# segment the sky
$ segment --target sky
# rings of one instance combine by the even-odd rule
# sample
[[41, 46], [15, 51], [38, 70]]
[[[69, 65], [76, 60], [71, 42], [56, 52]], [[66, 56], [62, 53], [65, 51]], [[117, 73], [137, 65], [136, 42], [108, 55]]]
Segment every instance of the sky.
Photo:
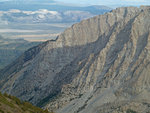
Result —
[[[112, 7], [116, 8], [114, 7], [129, 6], [135, 6], [146, 5], [150, 5], [150, 0], [45, 0], [48, 1], [58, 1], [56, 2], [62, 3], [74, 5], [88, 6], [89, 5], [103, 5]], [[11, 0], [0, 0], [1, 1], [13, 1]], [[17, 0], [20, 1], [22, 0]]]
[[139, 5], [137, 6], [142, 5], [150, 5], [150, 0], [54, 0], [57, 1], [67, 3], [73, 4], [84, 5], [100, 5], [113, 6], [117, 6], [118, 8], [119, 4], [121, 6], [132, 6]]

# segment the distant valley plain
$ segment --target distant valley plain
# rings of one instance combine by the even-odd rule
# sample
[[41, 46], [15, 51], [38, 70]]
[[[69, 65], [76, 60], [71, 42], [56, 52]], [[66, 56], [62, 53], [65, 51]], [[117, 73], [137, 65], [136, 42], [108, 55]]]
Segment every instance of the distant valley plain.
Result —
[[79, 22], [83, 20], [100, 14], [104, 14], [104, 13], [109, 11], [113, 9], [110, 8], [105, 6], [89, 6], [85, 7], [77, 6], [70, 6], [50, 0], [51, 1], [47, 0], [41, 1], [42, 0], [33, 1], [35, 0], [25, 1], [26, 0], [21, 1], [13, 0], [9, 0], [11, 1], [6, 1], [4, 2], [0, 1], [0, 35], [4, 37], [4, 38], [17, 39], [24, 39], [28, 41], [44, 41], [54, 39], [62, 32], [67, 28], [74, 24]]
[[44, 23], [35, 23], [31, 24], [15, 23], [0, 23], [0, 34], [4, 37], [12, 39], [24, 39], [28, 41], [44, 41], [54, 39], [62, 32], [67, 28], [73, 24], [74, 23], [50, 23], [52, 24]]

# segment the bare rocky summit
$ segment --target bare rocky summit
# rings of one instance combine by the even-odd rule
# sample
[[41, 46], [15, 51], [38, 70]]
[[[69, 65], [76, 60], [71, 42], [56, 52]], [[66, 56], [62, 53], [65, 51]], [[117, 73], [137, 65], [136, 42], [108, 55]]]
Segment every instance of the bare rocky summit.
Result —
[[2, 92], [6, 92], [16, 96], [23, 100], [29, 101], [36, 105], [43, 106], [51, 111], [52, 109], [57, 113], [112, 113], [136, 112], [143, 113], [150, 112], [150, 97], [149, 99], [150, 91], [150, 7], [142, 6], [139, 8], [133, 7], [119, 8], [103, 15], [100, 15], [90, 19], [81, 22], [70, 27], [55, 40], [46, 42], [38, 47], [33, 48], [28, 51], [22, 56], [0, 72], [0, 88]]

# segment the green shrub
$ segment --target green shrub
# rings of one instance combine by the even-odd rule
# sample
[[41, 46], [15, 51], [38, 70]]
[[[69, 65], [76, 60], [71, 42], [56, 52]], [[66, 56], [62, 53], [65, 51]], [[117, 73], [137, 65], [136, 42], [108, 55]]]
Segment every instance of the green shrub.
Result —
[[6, 93], [2, 94], [6, 97], [8, 97], [8, 94]]
[[[44, 113], [48, 113], [50, 112], [46, 109], [45, 111], [44, 109]], [[51, 113], [52, 113], [52, 112], [51, 111]]]
[[136, 111], [129, 109], [128, 108], [127, 113], [138, 113]]
[[9, 96], [5, 93], [4, 95], [5, 95], [4, 97], [2, 94], [2, 96], [0, 96], [0, 102], [4, 104], [9, 106], [10, 107], [14, 108], [14, 105], [10, 102], [8, 101], [6, 97], [5, 97], [6, 96]]
[[0, 109], [0, 113], [4, 113], [4, 111]]

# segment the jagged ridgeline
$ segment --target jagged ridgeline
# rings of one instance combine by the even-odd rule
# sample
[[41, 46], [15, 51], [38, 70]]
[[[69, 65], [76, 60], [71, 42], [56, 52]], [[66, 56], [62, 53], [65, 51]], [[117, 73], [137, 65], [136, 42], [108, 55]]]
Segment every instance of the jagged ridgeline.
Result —
[[150, 91], [150, 7], [146, 6], [140, 7], [132, 7], [118, 8], [108, 13], [91, 18], [74, 25], [66, 30], [54, 41], [49, 41], [27, 51], [19, 58], [0, 72], [0, 87], [1, 91], [14, 95], [25, 101], [29, 101], [35, 105], [42, 106], [58, 113], [97, 113], [120, 112], [138, 112], [143, 113], [150, 112], [150, 97], [149, 99]]

